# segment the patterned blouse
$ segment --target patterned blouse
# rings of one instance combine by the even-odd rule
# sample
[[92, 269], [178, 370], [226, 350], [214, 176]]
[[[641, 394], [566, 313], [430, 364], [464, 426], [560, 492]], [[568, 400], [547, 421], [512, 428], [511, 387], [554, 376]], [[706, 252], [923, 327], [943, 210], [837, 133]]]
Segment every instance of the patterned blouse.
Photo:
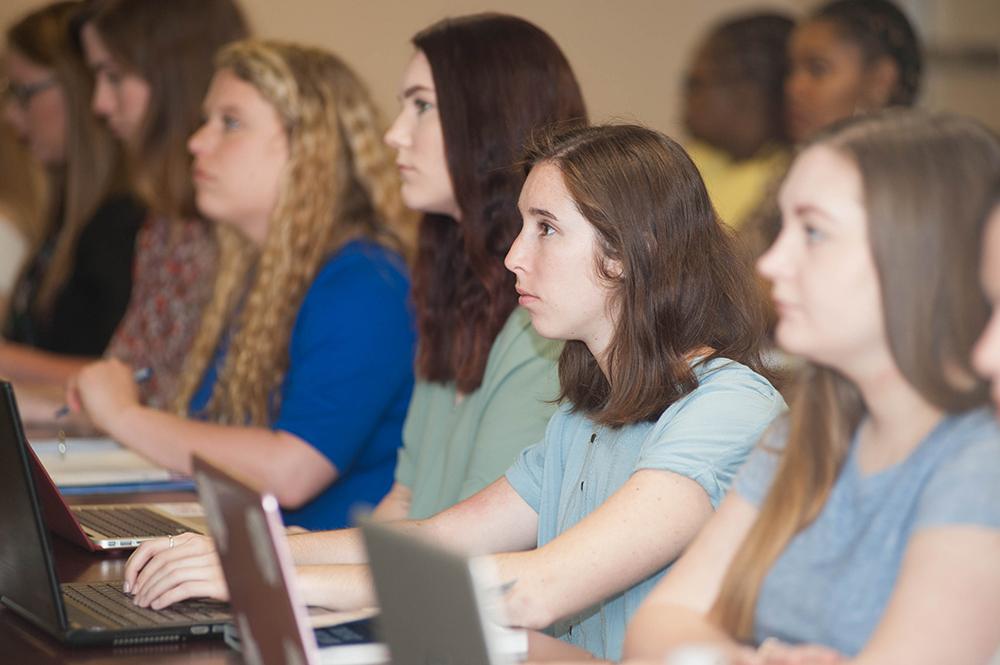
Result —
[[141, 386], [143, 402], [162, 409], [169, 405], [174, 396], [184, 361], [200, 324], [202, 310], [212, 295], [218, 253], [215, 238], [209, 223], [199, 219], [173, 221], [160, 217], [151, 217], [139, 234], [136, 243], [132, 296], [126, 313], [111, 341], [106, 355], [120, 359], [134, 368], [148, 367], [153, 370], [151, 379]]

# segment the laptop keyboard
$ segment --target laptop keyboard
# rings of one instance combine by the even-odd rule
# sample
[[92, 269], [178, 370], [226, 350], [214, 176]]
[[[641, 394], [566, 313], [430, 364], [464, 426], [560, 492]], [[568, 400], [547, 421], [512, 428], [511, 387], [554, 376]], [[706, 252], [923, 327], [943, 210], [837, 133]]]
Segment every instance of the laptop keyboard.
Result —
[[138, 507], [132, 508], [117, 507], [113, 508], [74, 508], [73, 512], [82, 525], [110, 538], [128, 538], [175, 535], [191, 530], [189, 527], [149, 509]]
[[230, 614], [224, 605], [214, 601], [189, 600], [174, 604], [167, 608], [159, 611], [138, 607], [132, 603], [132, 597], [121, 590], [120, 584], [100, 583], [88, 584], [63, 584], [62, 589], [67, 605], [81, 607], [91, 614], [99, 617], [109, 624], [120, 628], [153, 626], [164, 624], [187, 623], [214, 623], [229, 620]]

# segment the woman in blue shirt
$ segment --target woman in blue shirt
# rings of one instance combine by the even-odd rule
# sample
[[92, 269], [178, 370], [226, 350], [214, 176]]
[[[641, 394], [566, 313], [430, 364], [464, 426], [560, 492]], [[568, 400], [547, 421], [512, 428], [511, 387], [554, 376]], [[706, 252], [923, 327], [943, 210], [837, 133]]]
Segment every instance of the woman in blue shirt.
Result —
[[[494, 553], [503, 580], [510, 585], [506, 598], [509, 621], [518, 626], [546, 629], [603, 657], [618, 658], [627, 620], [654, 582], [687, 545], [720, 501], [734, 473], [767, 424], [785, 408], [781, 397], [757, 369], [764, 330], [763, 306], [749, 270], [716, 217], [696, 168], [679, 145], [654, 131], [632, 126], [568, 130], [540, 144], [530, 159], [532, 166], [518, 203], [523, 225], [505, 261], [515, 278], [518, 298], [541, 336], [568, 341], [560, 359], [561, 405], [539, 443], [524, 450], [506, 475], [464, 501], [428, 519], [402, 523], [435, 540], [477, 553]], [[291, 542], [307, 602], [343, 608], [371, 605], [373, 599], [358, 535], [353, 530], [292, 537]], [[183, 583], [196, 580], [201, 592], [224, 597], [227, 593], [218, 571], [192, 560], [173, 566], [182, 554], [159, 541], [137, 551], [125, 572], [139, 604], [160, 607], [189, 593]], [[185, 556], [196, 556], [205, 539], [184, 538]], [[147, 570], [142, 570], [153, 553], [165, 553]]]
[[735, 664], [855, 662], [916, 665], [985, 663], [1000, 643], [1000, 428], [990, 412], [987, 383], [974, 374], [970, 360], [973, 343], [986, 324], [988, 308], [976, 278], [980, 238], [977, 227], [992, 186], [1000, 176], [1000, 140], [972, 120], [897, 110], [862, 119], [819, 138], [798, 156], [780, 190], [783, 231], [759, 263], [760, 272], [771, 281], [779, 318], [775, 338], [784, 349], [808, 359], [792, 408], [751, 455], [719, 511], [640, 610], [629, 628], [626, 656], [661, 661], [665, 651], [684, 643], [712, 643]]
[[408, 279], [391, 226], [405, 219], [394, 167], [380, 140], [376, 109], [356, 76], [334, 56], [318, 50], [277, 43], [248, 41], [225, 48], [218, 57], [216, 73], [204, 104], [206, 122], [189, 140], [199, 210], [215, 223], [222, 253], [215, 290], [184, 370], [174, 415], [140, 405], [130, 369], [115, 360], [93, 364], [80, 373], [72, 402], [83, 407], [94, 423], [115, 439], [171, 469], [188, 472], [191, 454], [196, 452], [250, 477], [279, 498], [289, 523], [319, 529], [346, 525], [352, 503], [376, 504], [388, 491], [411, 389], [414, 333], [407, 301]]

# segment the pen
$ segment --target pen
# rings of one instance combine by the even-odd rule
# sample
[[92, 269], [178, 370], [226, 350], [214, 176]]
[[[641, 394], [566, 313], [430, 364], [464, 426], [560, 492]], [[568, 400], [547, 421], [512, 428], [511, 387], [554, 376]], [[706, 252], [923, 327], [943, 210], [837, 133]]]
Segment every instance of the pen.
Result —
[[[143, 383], [149, 380], [152, 376], [153, 372], [150, 367], [142, 367], [133, 372], [133, 379], [138, 383]], [[67, 452], [66, 437], [64, 429], [60, 428], [57, 435], [58, 441], [58, 450], [60, 457], [64, 458]], [[70, 411], [69, 405], [65, 404], [54, 413], [54, 418], [57, 420], [68, 415]]]

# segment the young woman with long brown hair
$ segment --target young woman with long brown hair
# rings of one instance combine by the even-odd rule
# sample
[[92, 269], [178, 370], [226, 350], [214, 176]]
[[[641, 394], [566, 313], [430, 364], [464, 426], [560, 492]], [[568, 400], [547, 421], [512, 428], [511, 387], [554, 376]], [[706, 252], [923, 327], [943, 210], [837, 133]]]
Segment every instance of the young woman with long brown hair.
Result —
[[145, 211], [127, 190], [119, 145], [89, 109], [94, 83], [71, 29], [81, 3], [59, 1], [30, 13], [7, 29], [7, 49], [4, 60], [8, 80], [6, 117], [47, 173], [49, 200], [43, 239], [31, 247], [32, 254], [13, 292], [0, 351], [0, 374], [22, 383], [57, 383], [83, 360], [101, 355], [126, 310], [130, 298], [135, 240]]
[[[432, 539], [479, 554], [494, 554], [502, 579], [510, 585], [505, 599], [510, 620], [518, 626], [545, 629], [602, 657], [618, 658], [627, 618], [720, 502], [732, 476], [764, 428], [785, 408], [776, 390], [752, 367], [760, 367], [759, 347], [764, 335], [763, 312], [746, 261], [739, 256], [714, 212], [696, 168], [678, 144], [653, 131], [631, 125], [569, 130], [539, 144], [530, 158], [531, 169], [519, 199], [522, 228], [505, 261], [516, 278], [516, 292], [539, 335], [567, 341], [559, 362], [561, 404], [540, 442], [525, 449], [504, 476], [471, 497], [430, 518], [400, 523]], [[354, 530], [295, 536], [291, 541], [305, 596], [311, 603], [346, 608], [373, 603], [363, 549]], [[140, 605], [162, 606], [191, 593], [225, 596], [226, 589], [200, 539], [185, 537], [178, 548], [157, 541], [137, 550], [125, 572]]]
[[779, 319], [775, 335], [781, 347], [808, 360], [790, 412], [764, 438], [743, 469], [723, 505], [661, 585], [650, 596], [630, 626], [625, 656], [660, 659], [668, 648], [687, 642], [714, 643], [737, 663], [825, 663], [851, 659], [859, 663], [984, 663], [1000, 641], [1000, 430], [989, 409], [987, 386], [971, 369], [971, 349], [987, 320], [988, 306], [977, 281], [978, 227], [991, 185], [1000, 177], [1000, 141], [972, 120], [899, 111], [862, 119], [818, 139], [798, 156], [781, 190], [782, 233], [758, 264], [762, 274], [772, 281]]
[[140, 405], [130, 368], [116, 359], [85, 367], [78, 376], [74, 401], [82, 404], [92, 421], [119, 441], [167, 467], [189, 472], [191, 454], [198, 453], [252, 478], [278, 497], [288, 523], [312, 529], [345, 526], [352, 504], [376, 504], [388, 491], [412, 385], [413, 326], [407, 305], [409, 282], [392, 227], [406, 217], [389, 152], [381, 143], [377, 111], [363, 85], [346, 65], [329, 53], [282, 43], [237, 42], [221, 51], [204, 106], [205, 122], [190, 140], [197, 205], [202, 214], [216, 223], [220, 250], [214, 293], [185, 366], [174, 414]]
[[[135, 256], [118, 282], [118, 290], [131, 283], [128, 305], [109, 342], [91, 355], [110, 355], [136, 366], [153, 369], [151, 379], [142, 386], [143, 399], [152, 405], [166, 406], [176, 393], [178, 376], [194, 337], [203, 307], [210, 297], [217, 251], [211, 229], [196, 211], [185, 142], [200, 122], [200, 105], [208, 86], [214, 54], [222, 45], [247, 35], [247, 25], [234, 0], [179, 0], [163, 3], [140, 0], [98, 0], [74, 4], [73, 31], [66, 25], [67, 40], [76, 35], [93, 74], [92, 97], [84, 100], [123, 144], [131, 188], [147, 210], [147, 217], [129, 247]], [[23, 415], [30, 420], [49, 421], [61, 401], [63, 387], [91, 358], [35, 351], [11, 358], [10, 376], [30, 375], [35, 383], [55, 389], [55, 393], [21, 394]], [[86, 298], [75, 298], [77, 306], [86, 305]]]

